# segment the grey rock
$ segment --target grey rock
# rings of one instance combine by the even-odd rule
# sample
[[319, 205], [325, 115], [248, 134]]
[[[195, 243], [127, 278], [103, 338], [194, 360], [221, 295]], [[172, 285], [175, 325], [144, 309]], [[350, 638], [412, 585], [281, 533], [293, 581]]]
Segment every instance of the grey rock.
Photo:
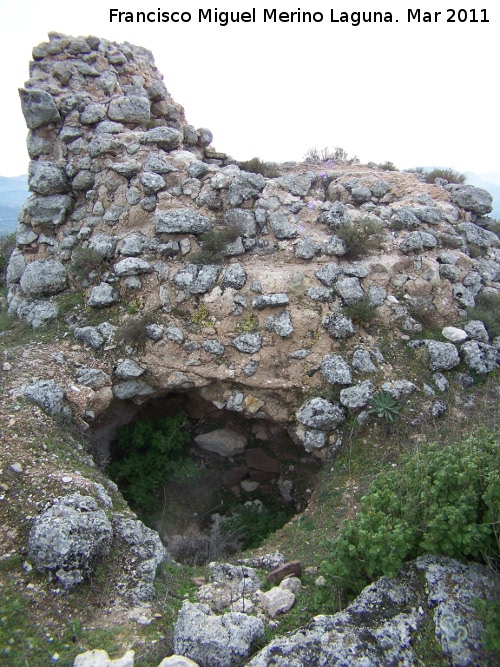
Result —
[[235, 264], [231, 264], [225, 269], [221, 284], [223, 288], [232, 288], [238, 290], [242, 288], [245, 284], [247, 279], [247, 275], [242, 265], [238, 263], [233, 263]]
[[449, 389], [449, 383], [445, 376], [441, 373], [437, 372], [433, 374], [433, 380], [435, 385], [439, 390], [440, 391], [444, 393], [445, 392]]
[[240, 256], [245, 254], [245, 246], [249, 242], [255, 240], [251, 239], [245, 239], [245, 244], [239, 236], [235, 241], [227, 244], [223, 253], [225, 257]]
[[176, 241], [170, 240], [163, 244], [159, 244], [157, 249], [159, 253], [163, 256], [173, 258], [180, 252], [181, 248], [180, 244]]
[[440, 224], [442, 217], [442, 212], [438, 207], [434, 206], [424, 206], [412, 209], [413, 214], [422, 222], [429, 224]]
[[229, 187], [229, 201], [232, 207], [240, 206], [243, 202], [253, 197], [258, 196], [265, 186], [265, 179], [262, 175], [245, 172], [240, 172], [232, 181]]
[[339, 339], [347, 338], [355, 334], [355, 330], [351, 319], [339, 313], [331, 313], [322, 320], [322, 326], [325, 328], [332, 338]]
[[68, 178], [63, 170], [49, 162], [38, 161], [30, 163], [29, 174], [29, 189], [43, 196], [48, 196], [67, 192], [69, 188]]
[[331, 431], [336, 429], [336, 427], [345, 421], [345, 411], [338, 405], [320, 397], [314, 397], [305, 402], [296, 413], [296, 419], [303, 425], [315, 430], [322, 431]]
[[110, 164], [110, 168], [114, 171], [127, 179], [129, 179], [136, 175], [139, 171], [141, 167], [140, 163], [132, 160], [126, 160], [126, 161], [114, 163]]
[[17, 226], [15, 238], [17, 245], [29, 245], [38, 239], [38, 234], [34, 232], [31, 226], [20, 223]]
[[487, 331], [483, 322], [479, 320], [472, 320], [467, 323], [465, 327], [465, 331], [471, 339], [481, 342], [488, 343], [489, 341], [489, 336]]
[[414, 210], [408, 207], [403, 207], [394, 213], [391, 219], [401, 226], [405, 228], [411, 228], [416, 227], [420, 225], [420, 220], [415, 214]]
[[458, 267], [447, 264], [440, 264], [439, 267], [439, 273], [440, 277], [448, 279], [451, 282], [457, 282], [460, 277], [460, 270]]
[[434, 401], [431, 406], [431, 416], [435, 419], [439, 418], [443, 416], [447, 409], [447, 404], [442, 401]]
[[92, 189], [94, 185], [95, 181], [95, 175], [91, 171], [87, 170], [80, 170], [74, 178], [72, 182], [72, 186], [73, 190], [82, 191], [86, 191]]
[[52, 416], [59, 414], [63, 406], [64, 392], [58, 384], [53, 380], [38, 380], [31, 384], [24, 387], [23, 394], [39, 405], [46, 412]]
[[210, 129], [206, 128], [197, 128], [198, 140], [198, 144], [203, 147], [207, 147], [211, 143], [213, 139], [213, 135]]
[[211, 354], [219, 356], [224, 354], [224, 346], [217, 340], [207, 340], [202, 342], [202, 346], [205, 351]]
[[46, 91], [34, 89], [20, 89], [19, 92], [21, 100], [22, 111], [28, 128], [33, 129], [52, 123], [56, 123], [61, 119], [54, 100], [52, 96]]
[[124, 238], [119, 251], [121, 255], [128, 257], [135, 257], [142, 254], [148, 246], [150, 239], [140, 232], [134, 232]]
[[345, 242], [341, 238], [334, 234], [326, 243], [324, 243], [321, 249], [323, 253], [328, 255], [335, 256], [341, 256], [345, 255], [347, 251], [347, 247]]
[[24, 255], [19, 249], [15, 248], [10, 256], [6, 271], [6, 280], [8, 285], [18, 283], [26, 267], [26, 263]]
[[55, 141], [55, 137], [52, 133], [50, 137], [39, 134], [35, 131], [30, 130], [27, 139], [27, 147], [29, 156], [31, 159], [35, 159], [43, 155], [47, 155], [52, 153]]
[[251, 654], [253, 643], [264, 635], [264, 624], [260, 619], [238, 612], [233, 612], [218, 616], [211, 613], [207, 605], [185, 601], [179, 613], [177, 621], [174, 626], [174, 649], [176, 653], [188, 657], [198, 663], [210, 667], [237, 667]]
[[241, 236], [245, 238], [250, 238], [255, 236], [257, 232], [257, 229], [254, 212], [242, 209], [231, 209], [226, 212], [224, 217], [225, 221], [228, 226], [236, 228]]
[[134, 257], [127, 257], [121, 260], [114, 265], [113, 269], [118, 276], [134, 276], [146, 273], [150, 273], [154, 270], [149, 263], [142, 259]]
[[26, 294], [30, 296], [48, 296], [56, 294], [64, 290], [67, 286], [68, 276], [66, 269], [59, 261], [49, 259], [45, 260], [36, 260], [28, 263], [20, 280], [21, 287]]
[[268, 318], [266, 324], [266, 329], [272, 331], [282, 337], [286, 338], [291, 336], [294, 330], [290, 314], [287, 310], [283, 310], [279, 315], [273, 315]]
[[176, 233], [199, 234], [209, 231], [213, 228], [212, 222], [207, 218], [196, 212], [189, 209], [177, 209], [179, 210], [156, 211], [154, 220], [157, 233], [165, 233], [169, 234]]
[[155, 324], [151, 324], [146, 326], [146, 333], [148, 337], [155, 342], [156, 342], [162, 339], [164, 331], [163, 326]]
[[110, 380], [109, 376], [101, 370], [85, 367], [77, 370], [75, 375], [76, 383], [96, 389], [101, 388], [109, 384]]
[[397, 380], [383, 383], [381, 387], [382, 391], [389, 393], [395, 400], [399, 400], [404, 396], [412, 395], [411, 394], [418, 389], [415, 384], [407, 380]]
[[88, 145], [87, 150], [90, 157], [97, 158], [106, 155], [111, 155], [116, 156], [126, 150], [126, 144], [122, 141], [111, 134], [102, 133], [104, 134], [95, 133]]
[[356, 277], [342, 277], [335, 284], [335, 290], [342, 300], [343, 304], [350, 305], [364, 298], [365, 294], [361, 287], [359, 279]]
[[432, 234], [422, 231], [417, 231], [409, 233], [400, 245], [400, 251], [406, 254], [413, 252], [419, 252], [425, 249], [433, 248], [437, 246], [437, 240]]
[[277, 239], [281, 240], [295, 238], [298, 232], [296, 225], [290, 223], [288, 217], [285, 213], [278, 211], [269, 214], [269, 224]]
[[370, 285], [368, 292], [369, 299], [372, 306], [379, 307], [383, 305], [387, 297], [387, 293], [385, 289], [381, 286], [374, 285]]
[[245, 367], [243, 370], [244, 375], [247, 377], [252, 377], [257, 372], [259, 365], [257, 361], [250, 361]]
[[311, 172], [300, 174], [286, 174], [278, 178], [274, 181], [278, 186], [293, 195], [302, 197], [306, 195], [310, 189], [315, 178], [315, 175]]
[[144, 166], [145, 172], [150, 172], [162, 175], [177, 171], [176, 167], [175, 167], [164, 159], [164, 154], [160, 153], [151, 153], [148, 158]]
[[124, 126], [120, 123], [115, 122], [111, 121], [103, 121], [98, 124], [94, 129], [95, 134], [118, 134], [125, 131]]
[[260, 333], [248, 333], [246, 334], [242, 334], [237, 337], [232, 341], [232, 345], [238, 349], [241, 352], [248, 354], [254, 354], [260, 350], [262, 343], [262, 339]]
[[23, 220], [25, 214], [30, 215], [33, 219], [34, 224], [38, 223], [46, 225], [51, 224], [55, 226], [60, 225], [68, 214], [72, 211], [74, 204], [73, 199], [67, 195], [53, 195], [48, 197], [34, 196], [29, 197], [24, 204], [21, 211], [21, 216]]
[[119, 378], [125, 380], [133, 380], [139, 377], [145, 373], [146, 369], [141, 366], [131, 359], [125, 359], [117, 365], [115, 371], [115, 375]]
[[341, 356], [333, 354], [330, 354], [323, 357], [321, 365], [321, 372], [323, 377], [328, 383], [333, 384], [349, 385], [352, 381], [351, 372], [350, 368], [346, 361]]
[[226, 402], [225, 409], [230, 411], [243, 412], [243, 399], [244, 397], [242, 392], [234, 392], [227, 398]]
[[480, 374], [485, 374], [494, 371], [498, 366], [498, 362], [500, 358], [499, 353], [493, 346], [473, 340], [462, 344], [461, 349], [464, 359], [465, 364], [470, 370]]
[[104, 119], [106, 113], [106, 109], [104, 105], [96, 103], [89, 103], [84, 109], [80, 115], [80, 122], [85, 125], [93, 125]]
[[314, 301], [325, 303], [332, 302], [336, 299], [331, 289], [321, 286], [310, 287], [306, 292], [306, 295]]
[[134, 95], [129, 96], [114, 98], [110, 103], [108, 109], [108, 117], [113, 121], [133, 124], [144, 123], [150, 120], [150, 102], [146, 97]]
[[355, 187], [351, 189], [351, 194], [356, 203], [361, 204], [370, 201], [372, 196], [372, 192], [369, 187], [361, 185]]
[[140, 200], [140, 204], [143, 209], [148, 212], [154, 212], [156, 208], [158, 200], [156, 195], [148, 195]]
[[126, 211], [126, 207], [117, 205], [113, 203], [106, 211], [103, 217], [104, 222], [105, 222], [111, 226], [119, 221], [121, 215]]
[[166, 187], [166, 183], [162, 176], [158, 174], [150, 172], [145, 172], [140, 176], [140, 181], [146, 194], [146, 195], [150, 195], [155, 194], [160, 191]]
[[465, 222], [457, 225], [457, 229], [459, 232], [468, 242], [483, 248], [496, 247], [500, 244], [500, 240], [496, 234], [481, 227], [471, 222]]
[[205, 185], [207, 186], [203, 186], [199, 196], [196, 203], [200, 206], [205, 206], [210, 210], [217, 211], [221, 210], [223, 206], [220, 192], [217, 190], [213, 190], [210, 185]]
[[374, 394], [374, 389], [372, 383], [369, 381], [363, 381], [361, 384], [344, 389], [340, 391], [340, 400], [341, 404], [350, 409], [355, 409], [365, 407]]
[[89, 326], [83, 327], [75, 328], [73, 332], [75, 339], [89, 345], [95, 349], [101, 347], [104, 343], [104, 338], [98, 331], [95, 327]]
[[334, 229], [342, 224], [351, 224], [351, 219], [349, 215], [348, 210], [339, 200], [334, 202], [327, 202], [322, 205], [322, 212], [318, 219], [320, 223], [327, 224], [330, 228]]
[[368, 269], [365, 263], [361, 262], [353, 262], [344, 264], [342, 269], [344, 274], [348, 276], [352, 276], [360, 278], [368, 277]]
[[49, 508], [36, 518], [30, 531], [28, 541], [28, 554], [30, 560], [38, 570], [53, 574], [63, 588], [68, 589], [79, 583], [92, 572], [94, 565], [109, 554], [112, 537], [112, 527], [104, 511], [100, 509], [93, 498], [76, 493], [63, 497], [57, 498]]
[[68, 126], [64, 126], [61, 130], [59, 134], [59, 138], [65, 145], [77, 139], [83, 135], [83, 130], [79, 127]]
[[383, 197], [391, 191], [392, 187], [389, 183], [381, 179], [377, 179], [371, 186], [371, 190], [374, 196], [378, 198]]
[[448, 340], [453, 343], [464, 342], [468, 337], [468, 336], [465, 330], [455, 327], [449, 327], [451, 326], [442, 328], [442, 335]]
[[445, 343], [437, 341], [424, 341], [429, 354], [429, 366], [430, 370], [435, 371], [448, 370], [456, 366], [461, 362], [456, 347], [451, 343]]
[[114, 257], [116, 248], [118, 243], [118, 238], [114, 236], [110, 236], [102, 233], [99, 233], [92, 237], [89, 243], [89, 247], [103, 256], [104, 258], [111, 259]]
[[352, 360], [352, 367], [359, 372], [364, 373], [371, 373], [377, 371], [377, 367], [372, 362], [370, 353], [367, 350], [359, 349], [354, 352]]
[[119, 302], [119, 293], [113, 286], [107, 283], [101, 282], [99, 285], [92, 288], [87, 304], [88, 306], [97, 308], [107, 307]]
[[308, 429], [305, 434], [303, 445], [307, 452], [312, 452], [315, 450], [323, 449], [328, 443], [328, 437], [326, 432], [312, 429]]
[[462, 307], [468, 310], [475, 308], [475, 297], [476, 295], [473, 290], [466, 287], [462, 284], [459, 283], [452, 286], [452, 292], [454, 297]]
[[141, 143], [146, 144], [155, 144], [167, 151], [169, 151], [179, 147], [182, 143], [183, 135], [180, 131], [170, 127], [160, 126], [147, 131], [141, 138]]
[[158, 567], [162, 562], [171, 560], [157, 533], [144, 525], [141, 521], [114, 514], [112, 518], [112, 523], [115, 539], [122, 540], [130, 555], [125, 556], [125, 561], [130, 563], [129, 568], [123, 568], [127, 579], [122, 584], [125, 588], [123, 594], [133, 604], [139, 604], [155, 597], [155, 591], [153, 583]]
[[319, 269], [315, 271], [314, 275], [327, 287], [332, 287], [337, 279], [341, 274], [341, 268], [337, 264], [333, 263], [329, 263], [324, 265]]
[[180, 344], [184, 343], [185, 337], [183, 331], [178, 327], [170, 326], [165, 330], [165, 334], [168, 339]]
[[9, 307], [9, 313], [14, 313], [19, 318], [25, 321], [35, 329], [36, 329], [57, 318], [58, 312], [57, 305], [46, 301], [37, 301], [18, 299], [16, 303], [12, 303]]
[[207, 451], [213, 452], [225, 457], [232, 457], [241, 454], [245, 451], [247, 444], [247, 440], [245, 436], [227, 427], [226, 428], [214, 430], [208, 433], [197, 435], [194, 440], [198, 446]]
[[175, 285], [184, 291], [193, 294], [200, 294], [205, 293], [213, 288], [217, 280], [220, 269], [217, 265], [187, 264], [176, 273], [173, 279]]
[[464, 210], [472, 212], [480, 216], [490, 213], [493, 209], [492, 204], [493, 199], [490, 193], [483, 189], [470, 185], [451, 185], [447, 188], [450, 192], [452, 202], [464, 209]]
[[315, 255], [319, 253], [320, 247], [316, 242], [309, 238], [306, 237], [299, 240], [299, 242], [295, 245], [294, 250], [295, 257], [302, 259], [312, 259]]
[[272, 293], [270, 294], [265, 294], [255, 298], [252, 302], [252, 307], [259, 310], [263, 309], [267, 307], [275, 307], [287, 305], [289, 304], [289, 296], [285, 293]]
[[204, 162], [197, 161], [190, 164], [188, 168], [188, 173], [191, 178], [196, 178], [200, 179], [208, 173], [209, 173], [210, 169], [209, 165]]
[[123, 400], [131, 399], [137, 396], [146, 396], [154, 393], [154, 388], [145, 382], [137, 380], [130, 380], [113, 386], [113, 392], [116, 398]]

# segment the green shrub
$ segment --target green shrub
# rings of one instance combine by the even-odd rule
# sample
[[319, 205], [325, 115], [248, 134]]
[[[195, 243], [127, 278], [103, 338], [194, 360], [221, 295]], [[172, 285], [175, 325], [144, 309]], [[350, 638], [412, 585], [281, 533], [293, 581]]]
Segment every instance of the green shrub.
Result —
[[380, 163], [378, 166], [380, 169], [390, 171], [396, 171], [398, 170], [394, 163], [390, 161], [385, 161], [387, 162]]
[[221, 524], [221, 530], [224, 535], [234, 534], [238, 535], [242, 541], [242, 550], [259, 547], [266, 538], [284, 525], [290, 518], [292, 513], [263, 506], [258, 507], [254, 504], [242, 506], [234, 516]]
[[353, 223], [341, 223], [335, 230], [336, 235], [343, 240], [346, 245], [346, 253], [342, 256], [346, 259], [355, 260], [367, 255], [370, 250], [374, 250], [378, 245], [378, 235], [380, 232], [380, 227], [375, 221], [370, 218], [365, 218]]
[[359, 164], [360, 160], [357, 156], [349, 157], [347, 152], [342, 147], [334, 147], [332, 150], [327, 147], [320, 149], [313, 147], [306, 152], [304, 159], [307, 160], [317, 162], [335, 162], [343, 164], [348, 164], [350, 165]]
[[166, 480], [174, 474], [183, 448], [192, 439], [188, 431], [181, 429], [186, 420], [185, 415], [179, 414], [174, 417], [161, 418], [156, 422], [138, 421], [134, 424], [117, 429], [115, 444], [112, 453], [112, 460], [107, 469], [107, 473], [119, 486], [126, 500], [135, 508], [142, 512], [153, 512], [158, 505], [158, 495]]
[[368, 402], [370, 407], [367, 413], [376, 415], [380, 419], [382, 419], [390, 423], [393, 423], [399, 414], [399, 404], [388, 392], [380, 391], [375, 394]]
[[500, 600], [477, 600], [475, 604], [476, 608], [483, 618], [484, 624], [484, 630], [482, 636], [482, 640], [483, 648], [488, 651], [492, 651], [500, 655]]
[[104, 255], [91, 248], [78, 247], [72, 254], [72, 259], [70, 269], [73, 274], [80, 280], [84, 280], [88, 278], [89, 274], [94, 271], [101, 271], [105, 260]]
[[371, 324], [377, 315], [377, 307], [374, 306], [369, 295], [365, 295], [364, 297], [348, 305], [344, 309], [344, 313], [353, 320], [353, 322], [362, 326]]
[[266, 163], [261, 160], [257, 157], [255, 157], [249, 160], [240, 162], [239, 161], [238, 165], [242, 171], [264, 175], [266, 175]]
[[476, 306], [469, 311], [469, 316], [473, 319], [481, 320], [485, 326], [491, 339], [500, 336], [500, 294], [481, 292], [476, 300]]
[[361, 499], [361, 507], [356, 519], [344, 523], [338, 537], [331, 543], [329, 556], [322, 566], [325, 574], [346, 592], [357, 594], [366, 584], [384, 575], [394, 577], [405, 562], [424, 554], [441, 554], [460, 559], [465, 558], [491, 562], [499, 559], [500, 551], [496, 535], [500, 529], [500, 439], [492, 434], [468, 439], [459, 446], [450, 445], [443, 447], [434, 443], [424, 445], [411, 454], [403, 458], [399, 466], [382, 472], [372, 482], [368, 494]]
[[457, 184], [464, 184], [467, 179], [466, 175], [449, 168], [436, 168], [424, 173], [424, 178], [425, 182], [432, 184], [436, 178], [441, 178], [446, 180], [450, 183]]
[[236, 227], [225, 227], [225, 228], [213, 230], [206, 232], [200, 236], [201, 249], [197, 252], [193, 254], [191, 259], [192, 263], [205, 264], [215, 264], [224, 261], [225, 257], [225, 251], [228, 244], [235, 241], [240, 234]]

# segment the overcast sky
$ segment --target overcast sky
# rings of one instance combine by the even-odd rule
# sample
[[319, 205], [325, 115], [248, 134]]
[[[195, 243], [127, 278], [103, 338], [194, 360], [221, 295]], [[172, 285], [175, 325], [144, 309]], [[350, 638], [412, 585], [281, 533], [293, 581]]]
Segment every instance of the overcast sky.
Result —
[[[11, 176], [27, 172], [26, 133], [17, 91], [27, 78], [32, 46], [47, 40], [48, 30], [75, 35], [93, 35], [120, 42], [126, 41], [150, 48], [172, 97], [185, 108], [188, 121], [197, 127], [210, 127], [214, 136], [213, 146], [241, 160], [256, 156], [269, 161], [301, 160], [308, 148], [340, 146], [363, 161], [392, 161], [400, 168], [423, 165], [445, 165], [463, 171], [500, 172], [500, 142], [498, 128], [498, 45], [500, 34], [500, 5], [492, 0], [471, 0], [464, 4], [451, 0], [422, 4], [378, 0], [369, 2], [307, 2], [300, 10], [324, 13], [322, 23], [263, 23], [264, 9], [296, 13], [299, 4], [254, 0], [208, 4], [205, 0], [169, 1], [122, 0], [73, 2], [54, 0], [0, 0], [0, 52], [2, 67], [0, 175]], [[110, 23], [110, 8], [126, 11], [188, 11], [193, 18], [187, 23]], [[217, 23], [199, 22], [199, 9], [251, 11], [255, 7], [257, 22], [232, 24], [224, 27]], [[336, 19], [342, 11], [392, 12], [393, 23], [369, 23], [358, 25], [331, 22], [331, 8]], [[442, 13], [434, 23], [408, 22], [408, 9]], [[479, 21], [458, 22], [458, 9], [467, 8], [460, 16]], [[451, 8], [455, 9], [455, 22], [446, 22], [452, 17]]]

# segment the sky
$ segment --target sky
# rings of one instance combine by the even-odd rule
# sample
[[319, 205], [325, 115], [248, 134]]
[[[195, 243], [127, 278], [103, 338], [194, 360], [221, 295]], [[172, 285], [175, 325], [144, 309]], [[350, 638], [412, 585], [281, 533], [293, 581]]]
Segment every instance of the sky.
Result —
[[[487, 0], [417, 2], [386, 0], [294, 3], [252, 0], [208, 4], [208, 0], [139, 0], [87, 0], [83, 3], [54, 0], [0, 0], [0, 61], [2, 65], [0, 176], [14, 176], [27, 172], [26, 130], [17, 91], [27, 79], [32, 47], [46, 40], [48, 31], [85, 36], [90, 34], [119, 42], [125, 41], [151, 49], [173, 99], [185, 107], [188, 122], [197, 127], [207, 127], [214, 133], [213, 147], [241, 161], [255, 156], [267, 161], [301, 160], [308, 149], [339, 146], [365, 163], [391, 161], [399, 168], [438, 165], [475, 173], [500, 172], [500, 138], [496, 98], [500, 28], [500, 3]], [[190, 12], [192, 21], [181, 23], [128, 23], [110, 19], [110, 11]], [[255, 8], [256, 22], [223, 25], [219, 22], [199, 21], [199, 10], [251, 12]], [[264, 10], [290, 13], [299, 11], [322, 13], [323, 21], [305, 22], [264, 21]], [[391, 13], [393, 21], [358, 24], [330, 21], [355, 11]], [[415, 16], [420, 8], [421, 21], [407, 19], [410, 8]], [[425, 11], [436, 21], [424, 22]]]

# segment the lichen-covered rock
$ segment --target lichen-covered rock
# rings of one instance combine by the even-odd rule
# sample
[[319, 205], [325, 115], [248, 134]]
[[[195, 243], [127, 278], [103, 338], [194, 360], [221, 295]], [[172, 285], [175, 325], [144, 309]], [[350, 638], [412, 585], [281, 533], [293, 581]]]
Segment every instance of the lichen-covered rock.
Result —
[[283, 310], [279, 315], [273, 315], [268, 318], [266, 324], [266, 329], [272, 331], [280, 336], [284, 338], [291, 336], [294, 330], [290, 314], [287, 310]]
[[340, 395], [340, 400], [341, 404], [350, 409], [356, 409], [364, 407], [368, 404], [368, 401], [374, 396], [374, 389], [372, 383], [369, 381], [365, 381], [360, 384], [341, 390]]
[[126, 257], [115, 264], [113, 268], [115, 272], [118, 276], [134, 276], [146, 273], [151, 273], [153, 270], [152, 266], [146, 261], [140, 258], [134, 257]]
[[92, 570], [96, 562], [108, 555], [112, 537], [111, 525], [104, 511], [100, 509], [93, 498], [76, 493], [58, 499], [35, 520], [29, 534], [28, 547], [29, 557], [37, 569], [53, 574], [64, 589], [68, 589], [81, 582]]
[[231, 288], [239, 290], [245, 285], [247, 279], [247, 275], [241, 264], [235, 263], [230, 265], [225, 269], [222, 281], [222, 287], [227, 288]]
[[131, 359], [125, 359], [117, 365], [115, 371], [115, 375], [121, 379], [126, 380], [132, 380], [137, 378], [144, 374], [146, 369], [142, 367], [136, 362]]
[[46, 260], [36, 260], [27, 264], [20, 281], [21, 288], [27, 295], [36, 297], [41, 296], [48, 296], [60, 293], [66, 288], [68, 277], [66, 269], [62, 263], [56, 260], [48, 259]]
[[470, 370], [480, 374], [485, 374], [493, 371], [498, 367], [499, 357], [499, 351], [492, 346], [475, 340], [472, 340], [461, 344], [461, 351], [463, 355], [465, 364]]
[[119, 293], [113, 286], [107, 283], [100, 283], [100, 285], [93, 287], [86, 305], [95, 308], [107, 307], [119, 302]]
[[31, 89], [20, 89], [19, 92], [21, 100], [21, 105], [24, 117], [28, 128], [33, 129], [57, 122], [61, 119], [53, 97], [47, 92], [43, 90]]
[[355, 331], [353, 323], [351, 319], [339, 313], [332, 313], [326, 316], [322, 321], [322, 326], [325, 328], [332, 338], [339, 339], [347, 338], [354, 335]]
[[262, 336], [258, 333], [249, 333], [245, 334], [242, 334], [234, 339], [231, 344], [241, 352], [248, 354], [253, 354], [259, 351], [261, 347], [262, 343]]
[[208, 667], [236, 667], [250, 655], [253, 644], [264, 634], [264, 624], [260, 619], [237, 612], [233, 612], [218, 616], [211, 613], [208, 606], [200, 603], [192, 603], [185, 601], [181, 609], [177, 621], [174, 626], [174, 651]]
[[328, 383], [333, 384], [349, 385], [352, 381], [351, 371], [349, 366], [345, 360], [339, 355], [331, 354], [323, 357], [321, 365], [321, 374]]
[[450, 191], [452, 201], [466, 211], [470, 211], [480, 216], [488, 214], [492, 211], [492, 195], [485, 190], [471, 185], [451, 185], [447, 187]]
[[154, 221], [157, 234], [165, 233], [169, 234], [176, 233], [200, 234], [209, 231], [213, 228], [213, 224], [209, 219], [197, 212], [189, 209], [173, 209], [165, 211], [156, 211]]
[[187, 264], [174, 275], [174, 282], [177, 287], [192, 294], [202, 294], [208, 292], [216, 284], [220, 269], [219, 265], [209, 265]]
[[329, 431], [333, 430], [345, 420], [345, 412], [340, 406], [320, 397], [316, 397], [306, 401], [296, 413], [296, 417], [297, 421], [306, 426], [319, 431]]
[[42, 407], [49, 415], [53, 416], [59, 414], [62, 409], [64, 397], [64, 390], [52, 379], [50, 380], [38, 380], [24, 387], [23, 394]]
[[457, 226], [458, 231], [466, 238], [467, 242], [483, 248], [495, 247], [500, 245], [500, 240], [496, 234], [481, 227], [471, 222], [464, 222]]

